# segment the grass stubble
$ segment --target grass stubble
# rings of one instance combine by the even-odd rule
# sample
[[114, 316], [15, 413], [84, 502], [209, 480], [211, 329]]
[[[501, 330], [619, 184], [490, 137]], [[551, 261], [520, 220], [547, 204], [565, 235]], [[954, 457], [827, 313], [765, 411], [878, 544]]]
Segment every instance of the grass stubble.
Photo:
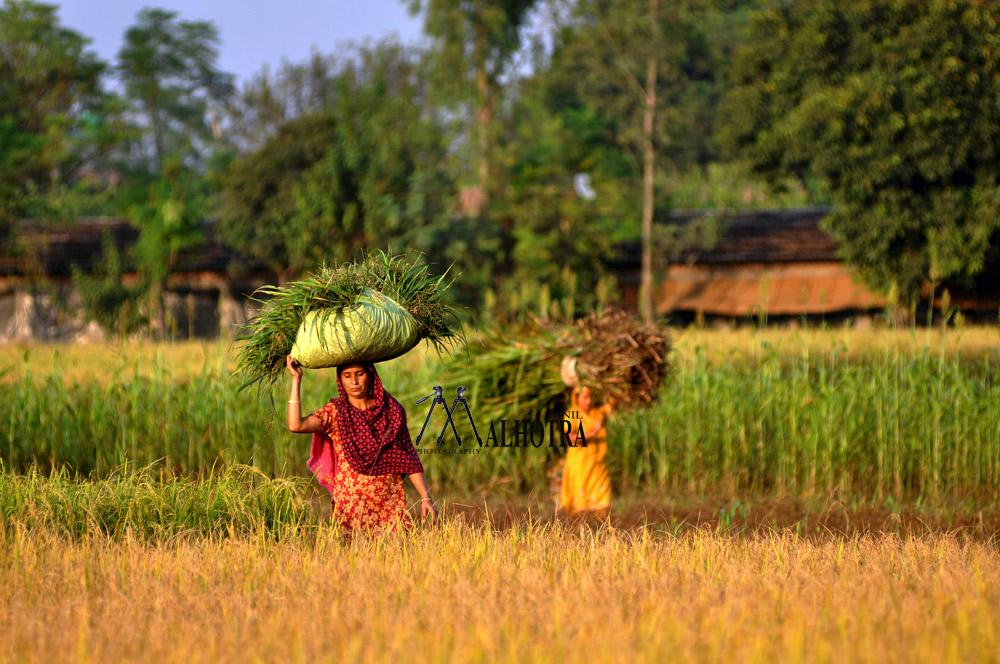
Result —
[[994, 545], [945, 535], [903, 537], [888, 535], [812, 540], [785, 532], [745, 536], [696, 529], [677, 537], [650, 529], [578, 528], [560, 523], [525, 522], [504, 530], [455, 519], [411, 533], [345, 542], [327, 529], [274, 542], [255, 537], [178, 537], [157, 542], [99, 536], [72, 540], [44, 529], [6, 529], [0, 538], [0, 661], [225, 661], [602, 662], [606, 661], [889, 662], [995, 662], [1000, 648], [1000, 558]]
[[544, 519], [530, 513], [513, 519], [489, 511], [475, 519], [445, 501], [442, 524], [405, 533], [346, 540], [304, 500], [295, 480], [267, 478], [257, 469], [237, 467], [200, 480], [158, 478], [152, 468], [124, 471], [101, 481], [79, 482], [64, 475], [0, 473], [0, 661], [37, 662], [283, 661], [544, 662], [662, 661], [833, 662], [996, 662], [1000, 629], [1000, 558], [995, 539], [961, 531], [835, 533], [820, 529], [803, 536], [793, 527], [754, 528], [721, 519], [674, 529], [664, 522], [634, 527]]

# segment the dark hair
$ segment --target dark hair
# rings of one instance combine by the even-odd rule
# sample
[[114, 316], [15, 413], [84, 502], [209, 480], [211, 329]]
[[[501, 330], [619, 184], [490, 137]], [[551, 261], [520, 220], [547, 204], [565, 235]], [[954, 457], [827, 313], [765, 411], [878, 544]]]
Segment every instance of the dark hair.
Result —
[[350, 367], [357, 366], [362, 367], [371, 378], [373, 374], [370, 363], [358, 361], [350, 362], [337, 366], [337, 372], [338, 378], [344, 370]]

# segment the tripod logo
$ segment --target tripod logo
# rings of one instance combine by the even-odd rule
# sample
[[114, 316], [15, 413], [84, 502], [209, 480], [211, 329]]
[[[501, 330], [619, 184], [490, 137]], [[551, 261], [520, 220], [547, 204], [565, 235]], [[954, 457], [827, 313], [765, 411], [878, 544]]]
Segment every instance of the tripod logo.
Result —
[[458, 433], [453, 421], [452, 415], [460, 404], [466, 413], [471, 424], [480, 448], [483, 443], [464, 395], [467, 390], [466, 386], [457, 388], [457, 396], [453, 402], [451, 409], [449, 410], [443, 397], [443, 388], [436, 385], [433, 389], [434, 394], [422, 398], [415, 403], [419, 404], [434, 396], [433, 400], [420, 433], [416, 439], [415, 444], [419, 445], [436, 406], [439, 404], [444, 408], [447, 418], [436, 442], [436, 447], [440, 447], [444, 439], [445, 433], [450, 425], [459, 446], [462, 446], [462, 438]]

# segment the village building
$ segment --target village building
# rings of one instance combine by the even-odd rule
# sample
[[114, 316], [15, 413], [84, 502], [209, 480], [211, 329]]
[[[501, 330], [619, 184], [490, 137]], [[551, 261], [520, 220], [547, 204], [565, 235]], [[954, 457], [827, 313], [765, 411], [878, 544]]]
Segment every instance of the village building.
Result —
[[[125, 219], [83, 219], [71, 224], [21, 222], [7, 241], [0, 244], [0, 340], [77, 341], [104, 338], [105, 332], [94, 322], [85, 322], [80, 298], [72, 286], [72, 265], [90, 273], [101, 255], [105, 234], [123, 257], [138, 239], [139, 231]], [[207, 241], [194, 250], [183, 255], [169, 278], [163, 299], [169, 336], [175, 338], [233, 336], [256, 310], [257, 305], [249, 298], [258, 287], [275, 282], [273, 272], [260, 262], [239, 256], [215, 239], [214, 223], [205, 221], [204, 230]], [[135, 283], [140, 279], [135, 266], [125, 262], [123, 283]]]
[[[654, 306], [657, 316], [679, 323], [705, 319], [734, 322], [752, 319], [770, 322], [808, 320], [847, 320], [866, 325], [888, 305], [885, 299], [868, 289], [838, 256], [836, 240], [819, 224], [831, 208], [810, 207], [782, 210], [745, 211], [714, 216], [719, 240], [699, 246], [690, 242], [675, 250], [659, 249], [654, 253]], [[90, 272], [101, 253], [102, 238], [106, 233], [122, 255], [138, 240], [138, 231], [125, 220], [85, 219], [72, 224], [21, 222], [0, 250], [0, 340], [34, 339], [52, 341], [103, 338], [99, 325], [84, 322], [79, 295], [72, 291], [72, 264]], [[213, 223], [205, 222], [206, 243], [183, 256], [170, 277], [164, 297], [169, 336], [174, 338], [232, 336], [259, 306], [250, 297], [258, 287], [275, 282], [275, 275], [264, 264], [238, 255], [216, 240]], [[641, 243], [633, 241], [620, 244], [608, 266], [615, 272], [625, 309], [637, 310], [641, 260]], [[950, 301], [969, 317], [996, 320], [1000, 299], [1000, 284], [986, 292], [954, 292]], [[675, 211], [670, 221], [682, 227], [712, 214], [701, 211]], [[139, 278], [134, 265], [127, 265], [123, 281], [133, 283]]]
[[[734, 320], [767, 316], [773, 320], [828, 317], [832, 320], [850, 318], [867, 323], [872, 313], [884, 309], [887, 303], [884, 298], [872, 292], [838, 256], [836, 240], [819, 225], [831, 209], [827, 207], [806, 207], [781, 210], [742, 211], [719, 216], [712, 220], [720, 232], [718, 240], [701, 247], [689, 241], [673, 251], [661, 250], [654, 252], [654, 310], [657, 315], [688, 321], [700, 317]], [[626, 309], [637, 309], [641, 262], [641, 243], [635, 241], [622, 244], [613, 263]], [[711, 214], [701, 211], [675, 211], [672, 220], [681, 227]]]

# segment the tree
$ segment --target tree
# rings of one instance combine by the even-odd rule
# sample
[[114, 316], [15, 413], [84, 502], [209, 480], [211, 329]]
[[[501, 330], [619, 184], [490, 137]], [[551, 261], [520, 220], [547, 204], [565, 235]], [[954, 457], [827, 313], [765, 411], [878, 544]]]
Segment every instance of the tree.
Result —
[[329, 82], [331, 104], [322, 110], [286, 121], [260, 149], [236, 159], [221, 179], [220, 226], [226, 240], [242, 252], [267, 262], [283, 281], [320, 263], [344, 260], [368, 245], [393, 242], [430, 250], [430, 234], [422, 232], [431, 224], [444, 224], [449, 184], [445, 170], [445, 142], [439, 127], [426, 116], [426, 92], [417, 55], [393, 42], [384, 42], [372, 48], [363, 48], [343, 59]]
[[124, 270], [122, 264], [122, 258], [109, 233], [105, 231], [102, 237], [102, 253], [92, 267], [91, 274], [86, 274], [76, 263], [71, 266], [72, 282], [76, 291], [81, 297], [85, 319], [96, 321], [109, 336], [125, 337], [143, 327], [147, 322], [144, 312], [138, 306], [144, 288], [142, 284], [128, 286], [123, 283]]
[[512, 57], [520, 47], [520, 31], [537, 0], [406, 0], [413, 14], [423, 11], [425, 32], [434, 40], [433, 57], [434, 82], [442, 100], [459, 105], [472, 101], [473, 110], [468, 139], [474, 145], [476, 179], [482, 198], [480, 211], [484, 210], [495, 190], [495, 183], [491, 167], [494, 138], [494, 118], [500, 98], [503, 76], [508, 73]]
[[[8, 1], [0, 9], [0, 229], [9, 221], [26, 213], [33, 200], [42, 199], [58, 187], [74, 181], [83, 165], [109, 147], [109, 138], [100, 130], [113, 99], [103, 91], [101, 82], [107, 67], [93, 52], [86, 50], [89, 40], [78, 33], [59, 25], [55, 6], [26, 1]], [[44, 207], [34, 207], [44, 213]]]
[[334, 106], [336, 91], [335, 79], [343, 65], [336, 56], [313, 52], [305, 63], [295, 63], [284, 60], [274, 73], [266, 66], [252, 77], [233, 98], [228, 110], [229, 120], [229, 138], [240, 152], [244, 152], [257, 149], [285, 123], [295, 118], [324, 111]]
[[204, 240], [199, 223], [206, 209], [206, 169], [218, 151], [209, 152], [213, 141], [220, 139], [220, 122], [225, 103], [233, 91], [233, 76], [217, 69], [219, 33], [211, 22], [180, 20], [176, 12], [146, 7], [138, 13], [135, 24], [127, 29], [116, 67], [132, 112], [137, 119], [138, 139], [132, 146], [132, 170], [121, 205], [141, 234], [137, 245], [138, 261], [149, 289], [151, 319], [158, 337], [167, 333], [163, 297], [170, 273], [177, 267], [183, 252]]
[[721, 137], [731, 150], [749, 159], [756, 171], [777, 180], [788, 175], [827, 179], [839, 207], [824, 223], [840, 242], [842, 257], [857, 268], [868, 285], [884, 294], [896, 288], [903, 297], [916, 297], [924, 283], [970, 285], [996, 257], [1000, 241], [1000, 101], [1000, 5], [970, 0], [844, 3], [825, 0], [779, 4], [755, 17], [751, 38], [734, 62], [734, 86], [722, 109]]
[[[278, 276], [279, 283], [285, 283], [295, 274], [312, 267], [323, 259], [327, 253], [329, 232], [296, 213], [296, 190], [305, 175], [322, 161], [329, 147], [336, 139], [337, 118], [329, 114], [321, 113], [296, 118], [289, 121], [257, 151], [237, 158], [221, 176], [218, 207], [220, 236], [232, 247], [247, 256], [263, 260]], [[327, 182], [330, 186], [339, 188], [340, 182]]]
[[649, 322], [653, 321], [652, 289], [653, 220], [657, 208], [666, 208], [664, 197], [657, 194], [658, 170], [675, 169], [674, 161], [689, 132], [685, 126], [686, 115], [677, 112], [693, 82], [710, 78], [713, 74], [709, 48], [701, 25], [710, 6], [707, 2], [670, 3], [659, 0], [581, 0], [574, 7], [569, 25], [561, 33], [553, 58], [572, 81], [576, 98], [612, 122], [616, 141], [633, 157], [637, 172], [641, 172], [641, 210], [642, 264], [640, 290], [640, 313]]
[[[446, 171], [447, 146], [442, 129], [434, 120], [424, 76], [425, 55], [388, 40], [368, 48], [362, 48], [352, 57], [345, 57], [333, 85], [331, 110], [338, 119], [336, 138], [318, 168], [308, 173], [299, 192], [296, 211], [304, 218], [326, 220], [348, 240], [334, 255], [346, 256], [347, 252], [372, 244], [382, 245], [392, 241], [418, 248], [431, 249], [421, 242], [424, 229], [433, 223], [445, 221], [452, 183]], [[342, 181], [344, 188], [338, 195], [328, 182]]]
[[155, 336], [163, 338], [167, 330], [163, 298], [170, 275], [180, 264], [184, 252], [198, 245], [205, 240], [201, 225], [207, 203], [207, 184], [205, 178], [182, 165], [178, 157], [174, 156], [167, 160], [159, 176], [139, 178], [122, 194], [120, 204], [140, 233], [134, 250], [137, 265], [149, 298], [149, 317]]
[[140, 117], [144, 118], [145, 126], [152, 141], [152, 158], [145, 156], [146, 149], [140, 145], [139, 150], [153, 171], [159, 172], [171, 153], [181, 154], [188, 165], [199, 164], [203, 156], [203, 144], [213, 136], [213, 114], [216, 129], [226, 101], [234, 91], [233, 76], [217, 69], [219, 34], [212, 22], [178, 20], [177, 13], [160, 9], [145, 8], [138, 13], [136, 23], [126, 31], [124, 44], [118, 55], [117, 69], [127, 97]]
[[510, 219], [513, 230], [509, 255], [511, 270], [505, 278], [490, 285], [493, 292], [499, 295], [507, 314], [539, 308], [538, 314], [572, 317], [582, 311], [590, 310], [610, 294], [605, 291], [611, 279], [604, 262], [611, 257], [614, 239], [621, 239], [616, 212], [609, 203], [617, 200], [616, 183], [598, 182], [594, 199], [579, 193], [574, 175], [581, 172], [579, 168], [566, 167], [574, 161], [571, 155], [563, 155], [565, 160], [538, 160], [549, 149], [559, 150], [568, 140], [565, 127], [523, 124], [520, 129], [532, 131], [515, 145], [509, 144], [505, 154], [515, 158], [516, 162], [507, 174], [509, 184], [504, 195], [494, 203], [496, 219]]
[[614, 123], [579, 98], [575, 80], [565, 74], [561, 57], [552, 65], [539, 59], [530, 75], [511, 86], [497, 155], [505, 167], [506, 186], [494, 201], [492, 217], [511, 230], [495, 255], [494, 278], [486, 281], [500, 315], [514, 315], [527, 310], [570, 317], [592, 308], [611, 295], [608, 285], [612, 279], [605, 265], [615, 242], [634, 237], [635, 227], [622, 221], [628, 218], [636, 172], [613, 139]]

